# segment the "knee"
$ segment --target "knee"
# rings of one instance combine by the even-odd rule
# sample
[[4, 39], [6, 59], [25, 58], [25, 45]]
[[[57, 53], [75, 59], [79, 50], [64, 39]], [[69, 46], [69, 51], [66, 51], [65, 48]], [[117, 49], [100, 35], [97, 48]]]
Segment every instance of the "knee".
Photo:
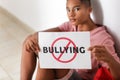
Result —
[[31, 34], [27, 36], [24, 40], [23, 45], [32, 37], [32, 34]]
[[27, 46], [29, 43], [32, 36], [32, 34], [28, 36], [27, 36], [23, 42], [22, 46], [24, 47], [22, 48], [27, 48]]
[[[55, 79], [55, 75], [54, 70], [50, 69], [43, 69], [39, 68], [38, 70], [37, 68], [36, 80], [54, 80]], [[46, 78], [46, 76], [47, 76], [47, 77]]]
[[37, 53], [35, 52], [39, 50], [38, 41], [38, 32], [37, 32], [33, 34], [32, 34], [27, 37], [26, 38], [23, 43], [23, 50], [27, 50], [26, 51], [35, 53]]
[[23, 43], [23, 45], [27, 44], [28, 42], [33, 41], [38, 39], [38, 32], [35, 32], [35, 33], [28, 35], [25, 39]]
[[62, 78], [68, 74], [70, 70], [71, 69], [55, 69], [55, 75], [56, 79], [58, 79]]

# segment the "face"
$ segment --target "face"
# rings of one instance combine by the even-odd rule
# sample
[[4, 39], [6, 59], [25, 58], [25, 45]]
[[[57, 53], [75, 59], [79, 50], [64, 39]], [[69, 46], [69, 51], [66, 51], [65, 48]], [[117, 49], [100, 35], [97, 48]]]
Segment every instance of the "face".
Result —
[[80, 24], [84, 24], [89, 20], [91, 9], [91, 8], [86, 6], [83, 4], [81, 4], [80, 0], [67, 0], [66, 8], [68, 17], [70, 21], [70, 22], [73, 23], [71, 24], [76, 26]]

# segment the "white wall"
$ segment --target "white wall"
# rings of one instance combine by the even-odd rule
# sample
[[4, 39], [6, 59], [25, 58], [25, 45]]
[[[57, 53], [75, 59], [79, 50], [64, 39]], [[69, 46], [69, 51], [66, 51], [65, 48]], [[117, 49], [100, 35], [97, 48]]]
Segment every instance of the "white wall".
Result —
[[[120, 32], [120, 23], [119, 25], [120, 21], [120, 15], [119, 17], [120, 13], [120, 9], [119, 4], [120, 6], [120, 0], [92, 0], [94, 5], [92, 6], [94, 7], [93, 10], [94, 18], [96, 22], [97, 23], [101, 23], [107, 26], [107, 27], [109, 31], [113, 36], [115, 40], [117, 48], [119, 48], [120, 49], [120, 34], [119, 36]], [[120, 54], [120, 50], [119, 51]]]
[[43, 30], [44, 29], [52, 27], [55, 27], [68, 20], [67, 18], [66, 9], [66, 0], [41, 0], [40, 3], [39, 8], [40, 6], [39, 12], [40, 10], [40, 26]]
[[19, 19], [24, 22], [28, 25], [32, 27], [39, 24], [39, 22], [37, 22], [41, 19], [39, 18], [38, 18], [40, 13], [39, 12], [39, 1], [37, 0], [36, 1], [32, 0], [0, 0], [1, 4], [0, 5], [1, 6], [6, 9], [11, 13], [17, 17]]
[[[66, 0], [0, 0], [0, 5], [6, 9], [17, 17], [24, 22], [37, 31], [52, 27], [54, 27], [68, 20], [66, 14]], [[119, 13], [120, 15], [120, 9], [119, 4], [120, 6], [120, 0], [92, 0], [93, 6], [93, 16], [96, 23], [98, 23], [106, 25], [109, 30], [115, 38], [118, 45], [120, 45], [120, 37], [119, 33], [120, 29], [120, 18]]]
[[48, 28], [53, 27], [55, 27], [63, 22], [67, 20], [66, 11], [66, 0], [0, 0], [0, 6], [1, 6], [9, 11], [9, 12], [13, 14], [22, 21], [24, 22], [35, 30], [37, 31]]

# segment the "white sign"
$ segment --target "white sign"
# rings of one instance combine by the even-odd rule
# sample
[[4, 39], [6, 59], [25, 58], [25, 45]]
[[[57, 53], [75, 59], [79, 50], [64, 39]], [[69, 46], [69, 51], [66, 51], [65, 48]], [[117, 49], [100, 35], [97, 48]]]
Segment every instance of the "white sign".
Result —
[[41, 50], [39, 54], [39, 60], [41, 69], [42, 68], [68, 68], [85, 69], [91, 69], [91, 56], [89, 51], [88, 50], [89, 46], [90, 48], [90, 33], [88, 32], [39, 32], [39, 42], [40, 50]]

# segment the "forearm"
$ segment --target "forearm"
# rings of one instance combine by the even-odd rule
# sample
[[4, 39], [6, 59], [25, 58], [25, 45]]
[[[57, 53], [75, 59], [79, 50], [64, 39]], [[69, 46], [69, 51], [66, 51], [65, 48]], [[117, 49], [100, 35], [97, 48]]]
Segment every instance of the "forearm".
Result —
[[61, 32], [61, 30], [57, 27], [49, 29], [42, 31], [45, 32]]
[[120, 73], [119, 68], [120, 70], [120, 64], [114, 59], [112, 60], [110, 60], [112, 61], [108, 63], [110, 70], [110, 71], [112, 75], [115, 80], [120, 80]]

